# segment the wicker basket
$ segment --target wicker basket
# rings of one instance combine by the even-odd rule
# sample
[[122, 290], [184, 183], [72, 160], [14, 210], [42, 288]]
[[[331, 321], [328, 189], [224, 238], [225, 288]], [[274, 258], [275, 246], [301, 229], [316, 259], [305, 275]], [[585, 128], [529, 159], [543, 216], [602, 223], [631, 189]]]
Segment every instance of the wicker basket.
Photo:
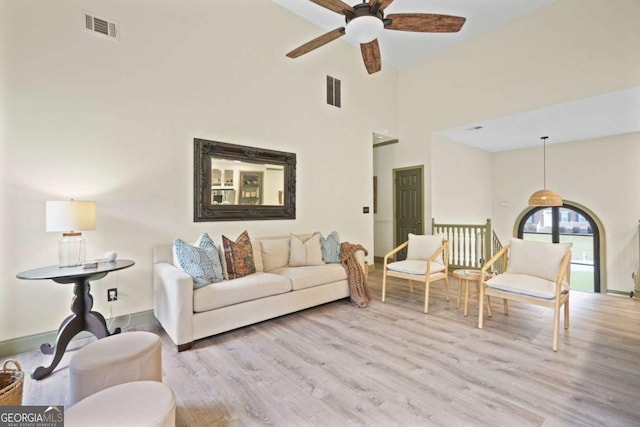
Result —
[[[22, 403], [22, 399], [24, 379], [24, 373], [19, 363], [16, 360], [10, 359], [5, 361], [0, 372], [0, 406], [20, 406]], [[11, 370], [8, 366], [11, 362], [16, 367]]]

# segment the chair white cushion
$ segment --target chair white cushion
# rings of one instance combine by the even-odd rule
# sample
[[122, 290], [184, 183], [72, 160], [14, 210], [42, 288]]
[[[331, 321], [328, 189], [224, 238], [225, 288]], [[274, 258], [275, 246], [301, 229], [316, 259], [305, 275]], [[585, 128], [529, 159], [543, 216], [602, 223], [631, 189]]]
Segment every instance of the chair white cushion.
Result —
[[507, 273], [503, 273], [492, 278], [485, 282], [487, 287], [509, 292], [545, 299], [554, 299], [555, 295], [556, 283], [553, 281], [530, 275]]
[[407, 260], [427, 260], [443, 245], [443, 239], [441, 235], [417, 235], [409, 233], [408, 235]]
[[[408, 274], [416, 275], [420, 275], [424, 276], [426, 273], [426, 269], [427, 261], [415, 260], [404, 260], [387, 264], [387, 269], [401, 273]], [[445, 266], [440, 263], [433, 261], [431, 264], [431, 268], [430, 273], [432, 274], [440, 272], [444, 270]]]
[[572, 243], [553, 243], [528, 241], [512, 237], [509, 252], [509, 257], [506, 272], [509, 273], [536, 276], [551, 281], [555, 281], [559, 272], [564, 255], [571, 249]]

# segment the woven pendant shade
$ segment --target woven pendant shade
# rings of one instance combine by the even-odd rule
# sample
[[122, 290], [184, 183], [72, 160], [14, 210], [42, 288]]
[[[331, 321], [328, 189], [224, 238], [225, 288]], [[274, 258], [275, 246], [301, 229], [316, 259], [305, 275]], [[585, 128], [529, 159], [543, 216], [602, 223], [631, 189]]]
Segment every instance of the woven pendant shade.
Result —
[[562, 198], [556, 193], [551, 190], [543, 189], [535, 192], [531, 195], [528, 202], [529, 206], [562, 206], [563, 202]]
[[547, 136], [545, 136], [540, 138], [543, 140], [543, 179], [544, 185], [543, 189], [535, 192], [530, 196], [528, 203], [529, 206], [540, 206], [544, 207], [557, 206], [563, 206], [563, 201], [559, 194], [551, 190], [546, 189], [546, 142]]

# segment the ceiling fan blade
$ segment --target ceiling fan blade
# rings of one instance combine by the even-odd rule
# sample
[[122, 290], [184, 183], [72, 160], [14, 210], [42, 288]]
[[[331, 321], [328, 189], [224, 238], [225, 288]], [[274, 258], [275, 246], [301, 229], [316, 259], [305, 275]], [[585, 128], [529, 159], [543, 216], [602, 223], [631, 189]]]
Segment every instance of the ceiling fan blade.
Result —
[[383, 10], [391, 4], [394, 0], [369, 0], [369, 5], [371, 6], [375, 6], [373, 5], [377, 2], [381, 3], [380, 4], [379, 10]]
[[417, 32], [457, 32], [461, 29], [467, 18], [455, 16], [434, 14], [408, 13], [401, 14], [393, 14], [387, 15], [385, 21], [390, 22], [385, 28], [393, 30]]
[[291, 58], [295, 58], [307, 53], [332, 41], [344, 35], [345, 33], [345, 27], [341, 27], [336, 29], [322, 35], [302, 45], [286, 54], [286, 56]]
[[368, 43], [364, 43], [360, 45], [363, 59], [367, 70], [370, 75], [381, 70], [381, 59], [379, 47], [377, 39], [375, 39]]
[[312, 2], [317, 4], [330, 10], [340, 14], [344, 14], [343, 11], [345, 10], [353, 12], [353, 7], [346, 3], [340, 0], [311, 0]]

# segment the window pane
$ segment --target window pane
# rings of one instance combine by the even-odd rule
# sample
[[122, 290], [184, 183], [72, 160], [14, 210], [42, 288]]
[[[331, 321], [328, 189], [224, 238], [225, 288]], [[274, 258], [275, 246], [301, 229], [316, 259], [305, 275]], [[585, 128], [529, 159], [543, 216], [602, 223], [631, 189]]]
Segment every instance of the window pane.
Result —
[[564, 243], [568, 242], [572, 243], [572, 263], [581, 264], [592, 266], [594, 265], [593, 240], [593, 235], [560, 235], [560, 242]]
[[592, 230], [585, 218], [577, 212], [566, 208], [560, 208], [560, 215], [559, 234], [571, 234], [592, 235]]
[[552, 242], [552, 208], [543, 208], [545, 209], [538, 210], [531, 214], [527, 219], [524, 225], [523, 232], [523, 239], [528, 240], [548, 242]]
[[539, 233], [523, 233], [523, 240], [528, 240], [542, 242], [552, 242], [552, 237], [551, 233], [547, 234]]
[[587, 292], [594, 292], [594, 267], [592, 266], [580, 265], [572, 264], [571, 268], [570, 289]]

